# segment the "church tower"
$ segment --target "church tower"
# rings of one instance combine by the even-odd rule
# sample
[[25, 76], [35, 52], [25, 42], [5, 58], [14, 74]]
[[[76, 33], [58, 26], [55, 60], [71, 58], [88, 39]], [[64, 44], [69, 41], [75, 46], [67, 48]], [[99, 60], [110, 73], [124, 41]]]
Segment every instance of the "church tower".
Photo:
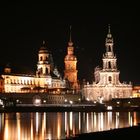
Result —
[[51, 75], [50, 74], [53, 68], [53, 62], [52, 57], [48, 50], [47, 50], [45, 41], [43, 41], [43, 44], [42, 44], [38, 54], [38, 60], [37, 69], [36, 73], [38, 77], [43, 77], [47, 75]]
[[115, 55], [114, 54], [113, 48], [114, 46], [113, 39], [110, 29], [110, 24], [108, 27], [108, 32], [105, 42], [106, 51], [104, 55], [103, 53], [103, 59], [102, 57], [103, 63], [103, 68], [101, 72], [100, 73], [100, 84], [106, 85], [111, 84], [115, 84], [115, 85], [120, 83], [119, 80], [119, 73], [120, 73], [117, 69], [117, 59]]
[[110, 26], [108, 26], [108, 31], [107, 36], [105, 42], [105, 53], [104, 53], [102, 58], [103, 64], [102, 68], [96, 67], [94, 72], [95, 80], [93, 83], [94, 84], [88, 84], [84, 86], [83, 92], [86, 99], [91, 100], [95, 100], [99, 102], [112, 100], [114, 98], [128, 98], [131, 96], [132, 92], [132, 84], [130, 83], [128, 84], [123, 82], [122, 84], [119, 79], [120, 72], [117, 68], [117, 59], [115, 54], [114, 56], [114, 50], [113, 52], [114, 44], [114, 43], [112, 35], [110, 31]]
[[67, 55], [65, 57], [64, 62], [65, 64], [64, 77], [65, 78], [69, 81], [72, 88], [74, 89], [78, 89], [77, 76], [77, 71], [78, 73], [77, 68], [77, 59], [75, 55], [74, 54], [74, 50], [73, 43], [71, 37], [71, 26], [70, 29], [70, 38], [68, 44], [67, 51]]
[[105, 43], [106, 51], [105, 55], [103, 55], [103, 70], [106, 71], [117, 71], [116, 62], [116, 56], [114, 56], [113, 48], [114, 42], [113, 44], [113, 39], [112, 35], [110, 31], [110, 26], [108, 26], [108, 32]]

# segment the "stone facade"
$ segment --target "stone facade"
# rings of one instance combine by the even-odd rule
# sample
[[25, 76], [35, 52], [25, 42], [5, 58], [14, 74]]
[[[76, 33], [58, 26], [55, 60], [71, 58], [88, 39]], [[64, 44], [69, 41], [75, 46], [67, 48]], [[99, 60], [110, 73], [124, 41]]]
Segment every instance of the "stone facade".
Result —
[[86, 99], [91, 100], [95, 100], [100, 101], [104, 100], [105, 101], [111, 100], [113, 98], [128, 98], [132, 96], [132, 86], [131, 82], [128, 84], [124, 83], [126, 82], [121, 83], [119, 79], [119, 76], [120, 72], [117, 68], [117, 60], [116, 55], [115, 55], [113, 50], [114, 44], [112, 35], [110, 31], [110, 25], [108, 31], [108, 32], [105, 43], [106, 51], [103, 55], [102, 62], [103, 60], [103, 68], [96, 67], [94, 72], [95, 80], [93, 83], [94, 84], [88, 84], [84, 85], [83, 92], [84, 95]]

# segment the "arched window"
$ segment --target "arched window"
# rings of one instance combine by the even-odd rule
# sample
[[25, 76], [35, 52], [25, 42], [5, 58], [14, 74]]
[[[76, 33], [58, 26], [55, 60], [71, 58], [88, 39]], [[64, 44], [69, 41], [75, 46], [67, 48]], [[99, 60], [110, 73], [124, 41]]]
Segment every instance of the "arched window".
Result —
[[48, 74], [48, 68], [46, 68], [46, 74]]
[[111, 68], [111, 62], [109, 60], [108, 64], [108, 68]]
[[109, 83], [113, 82], [112, 81], [112, 77], [110, 75], [108, 78]]
[[109, 44], [109, 52], [111, 52], [111, 46]]
[[46, 55], [46, 61], [48, 61], [48, 57]]
[[42, 61], [42, 55], [40, 58], [40, 61]]
[[42, 66], [39, 71], [40, 73], [41, 75], [43, 71], [42, 68]]

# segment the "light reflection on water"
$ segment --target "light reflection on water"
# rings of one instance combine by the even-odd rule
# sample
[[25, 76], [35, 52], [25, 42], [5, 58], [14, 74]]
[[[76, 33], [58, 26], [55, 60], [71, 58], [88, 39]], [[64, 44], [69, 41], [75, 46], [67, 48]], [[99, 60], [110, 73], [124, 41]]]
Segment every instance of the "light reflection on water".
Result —
[[16, 112], [18, 113], [0, 113], [0, 140], [36, 140], [57, 139], [64, 139], [68, 137], [73, 136], [76, 134], [83, 133], [99, 131], [110, 130], [109, 129], [125, 127], [136, 125], [139, 123], [140, 119], [140, 112], [86, 112], [47, 112], [39, 113], [41, 112], [29, 113], [20, 113]]

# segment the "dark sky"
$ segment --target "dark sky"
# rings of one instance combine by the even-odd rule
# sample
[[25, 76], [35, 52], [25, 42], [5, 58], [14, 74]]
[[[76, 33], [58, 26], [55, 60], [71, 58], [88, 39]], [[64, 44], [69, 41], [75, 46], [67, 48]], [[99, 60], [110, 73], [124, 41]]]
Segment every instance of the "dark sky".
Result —
[[67, 43], [69, 39], [69, 26], [72, 25], [72, 39], [74, 44], [75, 50], [75, 54], [78, 60], [78, 76], [79, 80], [85, 79], [90, 81], [93, 79], [93, 75], [94, 69], [96, 65], [102, 66], [102, 55], [105, 50], [105, 40], [108, 29], [108, 24], [112, 25], [111, 26], [111, 32], [113, 36], [114, 40], [114, 50], [116, 54], [117, 58], [118, 69], [120, 70], [120, 81], [132, 81], [136, 85], [140, 84], [140, 43], [139, 44], [140, 36], [140, 23], [139, 25], [140, 12], [139, 7], [134, 4], [129, 5], [125, 4], [118, 3], [82, 4], [76, 4], [72, 3], [62, 4], [19, 4], [12, 4], [0, 5], [0, 70], [2, 71], [4, 66], [9, 63], [14, 71], [19, 73], [24, 71], [25, 72], [35, 72], [36, 68], [38, 51], [44, 39], [47, 43], [48, 48], [52, 53], [55, 64], [63, 75], [64, 67], [64, 56], [66, 55]]

